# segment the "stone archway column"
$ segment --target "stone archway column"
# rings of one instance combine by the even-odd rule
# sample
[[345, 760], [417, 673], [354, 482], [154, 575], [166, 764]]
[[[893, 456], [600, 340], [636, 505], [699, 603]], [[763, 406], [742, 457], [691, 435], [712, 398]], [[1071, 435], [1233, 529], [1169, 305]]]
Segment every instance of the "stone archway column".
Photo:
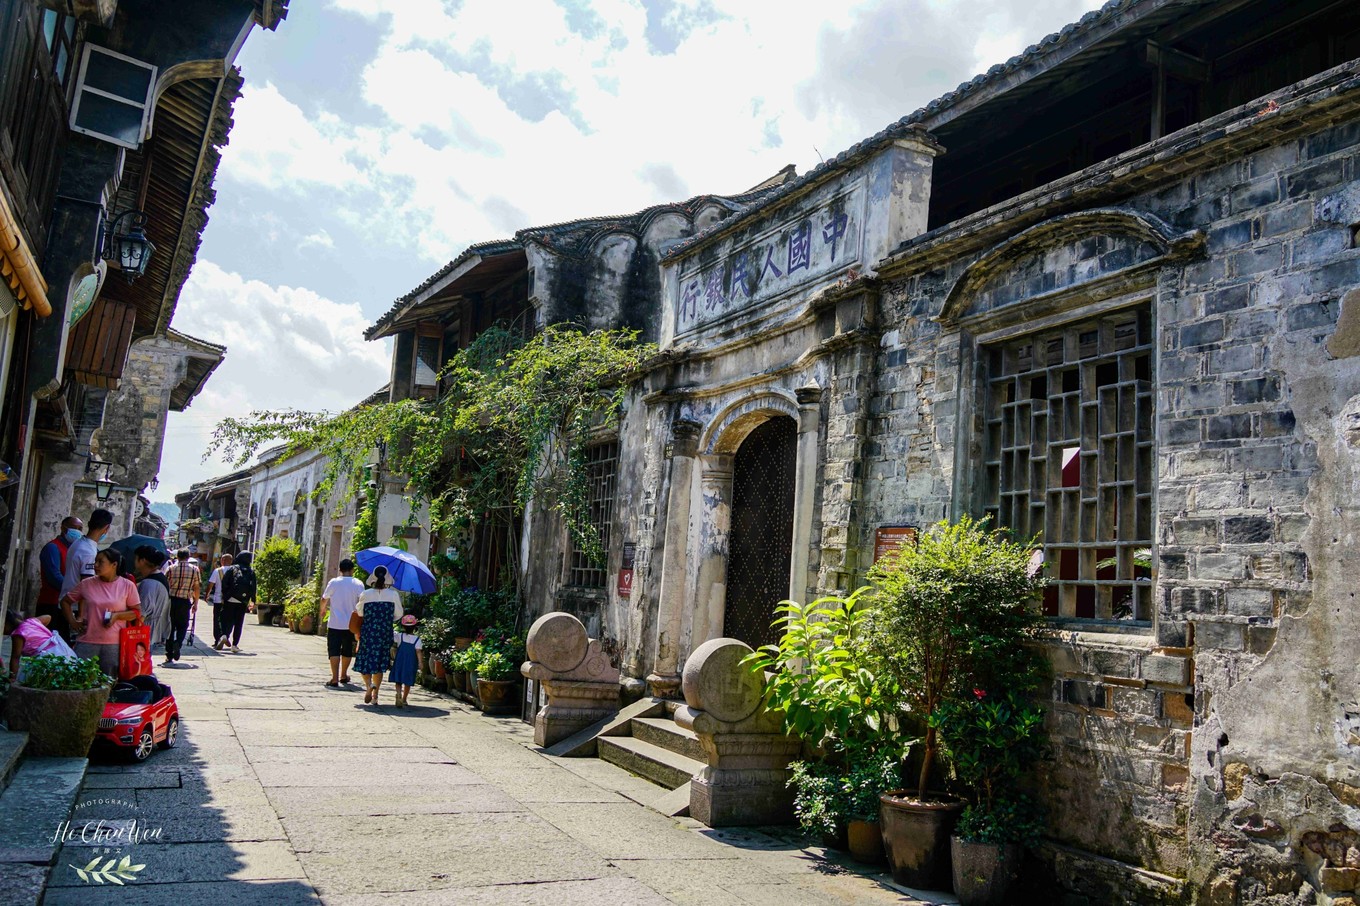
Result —
[[789, 598], [804, 604], [809, 583], [811, 548], [818, 461], [822, 388], [808, 385], [795, 391], [799, 407], [792, 549], [790, 564]]
[[684, 611], [684, 594], [687, 578], [690, 507], [698, 435], [701, 427], [697, 422], [678, 419], [672, 426], [670, 482], [667, 504], [661, 579], [658, 600], [658, 629], [653, 673], [646, 678], [653, 697], [668, 698], [676, 697], [681, 685], [679, 647]]
[[723, 636], [726, 598], [726, 587], [732, 514], [733, 474], [733, 454], [711, 454], [702, 457], [701, 482], [701, 505], [698, 559], [698, 579], [696, 591], [696, 606], [692, 630], [692, 645], [696, 647], [703, 642]]

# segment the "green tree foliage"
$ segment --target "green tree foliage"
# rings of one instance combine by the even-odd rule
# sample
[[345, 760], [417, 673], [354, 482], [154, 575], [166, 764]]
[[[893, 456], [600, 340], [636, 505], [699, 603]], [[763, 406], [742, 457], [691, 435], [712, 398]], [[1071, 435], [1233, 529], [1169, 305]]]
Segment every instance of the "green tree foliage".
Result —
[[922, 533], [915, 545], [905, 545], [876, 563], [868, 575], [873, 585], [866, 637], [869, 653], [878, 673], [898, 685], [908, 706], [924, 724], [924, 754], [917, 795], [924, 798], [940, 745], [938, 710], [948, 702], [973, 694], [973, 689], [1032, 688], [1040, 665], [1027, 644], [1044, 624], [1034, 602], [1046, 581], [1031, 569], [1033, 545], [1018, 543], [988, 529], [987, 522], [964, 517], [957, 523], [940, 522]]
[[[363, 487], [376, 450], [382, 452], [387, 470], [404, 476], [413, 509], [428, 504], [433, 531], [447, 538], [463, 533], [470, 525], [491, 523], [508, 529], [515, 550], [524, 506], [530, 498], [562, 514], [576, 547], [603, 562], [600, 540], [586, 514], [584, 451], [592, 431], [615, 425], [627, 380], [656, 349], [632, 331], [583, 331], [570, 326], [551, 326], [527, 340], [501, 327], [491, 328], [453, 356], [440, 375], [442, 394], [436, 402], [410, 400], [361, 406], [336, 415], [292, 410], [255, 412], [245, 419], [226, 419], [218, 424], [206, 456], [221, 452], [243, 465], [264, 445], [286, 441], [288, 453], [317, 449], [330, 459], [314, 493], [325, 499], [349, 499]], [[363, 546], [356, 527], [355, 550]]]
[[302, 569], [302, 553], [300, 545], [291, 539], [275, 536], [266, 539], [255, 554], [252, 565], [257, 581], [257, 599], [262, 602], [274, 604], [285, 604], [290, 590], [300, 578]]

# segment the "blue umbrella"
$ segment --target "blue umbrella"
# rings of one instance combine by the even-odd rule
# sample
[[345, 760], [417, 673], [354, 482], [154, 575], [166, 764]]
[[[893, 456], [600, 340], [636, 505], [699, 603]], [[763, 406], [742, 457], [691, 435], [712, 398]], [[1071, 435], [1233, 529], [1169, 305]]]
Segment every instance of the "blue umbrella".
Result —
[[437, 589], [436, 581], [429, 567], [412, 554], [389, 546], [378, 546], [357, 552], [355, 559], [359, 567], [370, 573], [378, 566], [386, 567], [392, 587], [400, 590], [430, 595]]

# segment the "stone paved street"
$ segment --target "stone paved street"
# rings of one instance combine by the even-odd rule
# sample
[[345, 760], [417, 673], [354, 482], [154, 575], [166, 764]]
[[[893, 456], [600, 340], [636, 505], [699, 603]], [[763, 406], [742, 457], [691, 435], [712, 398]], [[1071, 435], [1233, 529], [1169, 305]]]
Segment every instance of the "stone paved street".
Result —
[[144, 766], [93, 763], [72, 823], [136, 819], [139, 830], [160, 832], [160, 838], [131, 848], [134, 864], [144, 864], [135, 890], [82, 883], [70, 865], [86, 866], [95, 855], [88, 846], [66, 844], [58, 860], [45, 903], [52, 905], [106, 903], [413, 904], [725, 904], [922, 903], [851, 866], [824, 860], [821, 848], [805, 848], [788, 831], [711, 831], [688, 819], [669, 819], [636, 803], [626, 795], [655, 796], [657, 790], [594, 759], [551, 759], [532, 750], [530, 729], [516, 719], [485, 717], [450, 699], [416, 689], [410, 710], [394, 709], [388, 688], [380, 711], [366, 709], [358, 685], [342, 692], [324, 688], [324, 639], [249, 625], [241, 656], [194, 648], [179, 667], [159, 672], [174, 688], [185, 724], [178, 749], [157, 752]]

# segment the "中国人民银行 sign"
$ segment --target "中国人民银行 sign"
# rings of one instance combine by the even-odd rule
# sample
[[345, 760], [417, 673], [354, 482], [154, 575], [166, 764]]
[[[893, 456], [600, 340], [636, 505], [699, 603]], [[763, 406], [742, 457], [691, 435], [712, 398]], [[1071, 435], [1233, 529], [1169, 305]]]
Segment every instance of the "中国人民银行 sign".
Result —
[[863, 183], [859, 181], [813, 206], [803, 206], [798, 214], [752, 237], [720, 246], [717, 261], [703, 260], [697, 255], [680, 264], [675, 334], [680, 335], [724, 320], [736, 314], [837, 273], [859, 262], [862, 249], [864, 202]]

